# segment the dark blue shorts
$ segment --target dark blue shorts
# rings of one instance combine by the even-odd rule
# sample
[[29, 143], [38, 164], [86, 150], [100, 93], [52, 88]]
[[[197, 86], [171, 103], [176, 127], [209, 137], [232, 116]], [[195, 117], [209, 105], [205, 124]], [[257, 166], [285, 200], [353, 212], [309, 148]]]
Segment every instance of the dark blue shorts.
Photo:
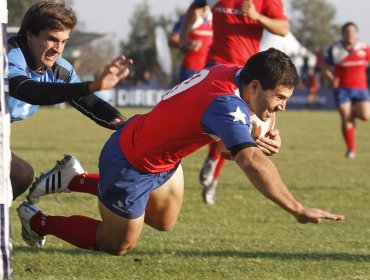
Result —
[[335, 99], [337, 106], [338, 106], [344, 103], [351, 102], [351, 103], [368, 101], [370, 100], [369, 96], [369, 92], [368, 90], [364, 90], [345, 88], [339, 88], [335, 90]]
[[177, 167], [169, 171], [165, 172], [152, 174], [140, 172], [129, 163], [122, 152], [119, 143], [120, 132], [127, 122], [125, 122], [117, 131], [113, 133], [102, 149], [99, 159], [99, 183], [98, 196], [100, 201], [109, 209], [118, 215], [128, 219], [134, 219], [139, 217], [144, 213], [149, 196], [149, 193], [164, 184], [176, 171]]

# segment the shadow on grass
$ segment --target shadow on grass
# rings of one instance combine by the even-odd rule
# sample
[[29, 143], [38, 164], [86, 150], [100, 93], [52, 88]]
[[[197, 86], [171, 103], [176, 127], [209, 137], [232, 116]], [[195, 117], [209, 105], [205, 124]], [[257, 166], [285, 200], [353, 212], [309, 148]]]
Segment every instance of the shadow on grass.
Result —
[[[370, 255], [368, 254], [333, 253], [322, 253], [318, 252], [302, 253], [292, 253], [270, 252], [241, 252], [229, 250], [229, 251], [188, 251], [160, 250], [161, 251], [139, 250], [134, 249], [126, 256], [131, 257], [146, 256], [150, 257], [155, 256], [163, 256], [167, 255], [187, 258], [192, 257], [202, 258], [213, 257], [233, 257], [251, 259], [268, 259], [291, 260], [305, 260], [312, 261], [310, 260], [319, 261], [326, 260], [333, 261], [333, 260], [342, 261], [370, 262]], [[47, 254], [50, 253], [58, 253], [72, 255], [100, 255], [109, 256], [108, 254], [100, 252], [95, 252], [86, 250], [82, 250], [77, 248], [73, 249], [57, 249], [49, 248], [35, 249], [27, 247], [15, 247], [14, 250], [15, 254], [20, 253], [32, 253], [36, 254], [43, 253]]]

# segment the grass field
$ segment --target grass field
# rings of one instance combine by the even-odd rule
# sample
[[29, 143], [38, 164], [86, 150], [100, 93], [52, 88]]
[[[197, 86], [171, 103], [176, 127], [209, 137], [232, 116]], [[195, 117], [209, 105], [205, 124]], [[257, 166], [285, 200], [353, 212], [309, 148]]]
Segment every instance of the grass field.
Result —
[[[136, 247], [124, 257], [117, 257], [76, 248], [52, 236], [48, 236], [45, 248], [35, 249], [27, 246], [20, 237], [20, 223], [15, 209], [25, 197], [20, 197], [14, 202], [12, 211], [14, 256], [14, 269], [16, 279], [209, 279], [370, 279], [370, 123], [358, 123], [357, 135], [358, 157], [354, 160], [344, 159], [345, 149], [339, 129], [339, 119], [336, 112], [288, 111], [277, 115], [277, 126], [281, 132], [283, 144], [279, 154], [273, 158], [284, 180], [296, 197], [309, 206], [322, 208], [346, 216], [346, 221], [339, 223], [325, 221], [319, 225], [302, 225], [295, 222], [294, 218], [266, 199], [251, 185], [233, 162], [228, 162], [221, 176], [216, 205], [210, 206], [203, 204], [200, 196], [201, 190], [198, 180], [198, 173], [207, 150], [203, 149], [183, 160], [185, 179], [185, 199], [178, 223], [171, 232], [158, 232], [146, 226]], [[72, 154], [79, 158], [86, 170], [92, 173], [97, 172], [97, 160], [101, 148], [111, 132], [98, 126], [74, 110], [43, 109], [32, 118], [12, 126], [12, 151], [33, 164], [36, 175], [49, 168], [66, 153]], [[81, 214], [99, 219], [96, 197], [73, 193], [59, 195], [60, 204], [51, 196], [42, 198], [38, 206], [46, 213], [60, 215]], [[126, 116], [143, 111], [122, 108]]]

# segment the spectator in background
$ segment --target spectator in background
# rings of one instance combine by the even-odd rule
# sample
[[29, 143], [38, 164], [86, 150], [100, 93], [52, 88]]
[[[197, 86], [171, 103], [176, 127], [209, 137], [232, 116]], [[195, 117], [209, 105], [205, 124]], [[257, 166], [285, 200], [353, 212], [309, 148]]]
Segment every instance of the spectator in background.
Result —
[[370, 103], [366, 68], [370, 60], [370, 46], [366, 43], [359, 40], [358, 35], [358, 28], [356, 24], [352, 22], [348, 22], [343, 25], [341, 30], [342, 34], [342, 39], [328, 48], [323, 67], [324, 74], [331, 84], [334, 90], [334, 95], [338, 111], [341, 118], [341, 126], [342, 132], [347, 148], [345, 155], [348, 158], [355, 158], [356, 154], [355, 139], [355, 119], [366, 120], [370, 119]]
[[[207, 67], [219, 64], [231, 63], [242, 66], [252, 55], [260, 51], [260, 44], [262, 37], [263, 30], [265, 29], [274, 34], [283, 36], [289, 33], [290, 27], [284, 8], [282, 0], [226, 0], [216, 1], [194, 0], [188, 9], [186, 13], [180, 39], [180, 48], [186, 47], [189, 43], [188, 37], [194, 22], [200, 12], [204, 7], [209, 6], [211, 9], [213, 17], [213, 41], [210, 47], [207, 59]], [[200, 172], [200, 181], [203, 186], [202, 196], [205, 203], [210, 204], [214, 204], [219, 175], [224, 164], [224, 160], [219, 154], [217, 143], [215, 142], [209, 145], [209, 152], [207, 157]], [[266, 140], [268, 145], [276, 145], [280, 146], [280, 135], [276, 129], [270, 135], [271, 139], [264, 137], [258, 140], [257, 143], [262, 145]]]
[[168, 43], [171, 48], [179, 48], [184, 54], [180, 68], [180, 72], [179, 77], [181, 81], [188, 79], [194, 74], [205, 68], [208, 51], [213, 39], [212, 20], [212, 14], [208, 6], [206, 6], [196, 12], [196, 20], [195, 20], [188, 34], [188, 39], [185, 44], [180, 49], [180, 34], [184, 19], [184, 16], [180, 16], [179, 20], [175, 24], [169, 37]]

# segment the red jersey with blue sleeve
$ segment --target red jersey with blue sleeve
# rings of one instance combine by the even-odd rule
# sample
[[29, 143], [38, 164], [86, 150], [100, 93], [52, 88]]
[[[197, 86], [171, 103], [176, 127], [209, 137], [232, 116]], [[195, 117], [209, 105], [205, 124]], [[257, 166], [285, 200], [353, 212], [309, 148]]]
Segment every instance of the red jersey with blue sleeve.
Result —
[[367, 43], [359, 41], [357, 42], [352, 50], [349, 50], [344, 46], [343, 41], [339, 41], [330, 47], [327, 52], [325, 59], [325, 64], [329, 65], [334, 67], [334, 73], [335, 77], [339, 79], [339, 88], [348, 88], [353, 89], [368, 90], [366, 68], [370, 59], [370, 47]]
[[[211, 0], [194, 0], [195, 6], [202, 7], [207, 4], [212, 8], [214, 37], [208, 56], [207, 63], [215, 62], [224, 64], [231, 63], [243, 66], [250, 56], [260, 51], [260, 44], [263, 31], [263, 27], [256, 21], [251, 19], [247, 16], [242, 15], [240, 8], [243, 0], [223, 0], [219, 1]], [[273, 19], [287, 20], [282, 0], [253, 0], [254, 5], [257, 12], [263, 15]]]
[[173, 169], [184, 157], [215, 140], [215, 138], [220, 138], [228, 149], [239, 145], [256, 146], [255, 142], [249, 131], [250, 122], [248, 106], [239, 96], [241, 86], [239, 74], [242, 69], [235, 65], [218, 65], [201, 71], [197, 74], [177, 85], [163, 96], [161, 101], [149, 113], [132, 117], [124, 127], [120, 136], [120, 146], [127, 160], [137, 169], [146, 173], [158, 173]]

